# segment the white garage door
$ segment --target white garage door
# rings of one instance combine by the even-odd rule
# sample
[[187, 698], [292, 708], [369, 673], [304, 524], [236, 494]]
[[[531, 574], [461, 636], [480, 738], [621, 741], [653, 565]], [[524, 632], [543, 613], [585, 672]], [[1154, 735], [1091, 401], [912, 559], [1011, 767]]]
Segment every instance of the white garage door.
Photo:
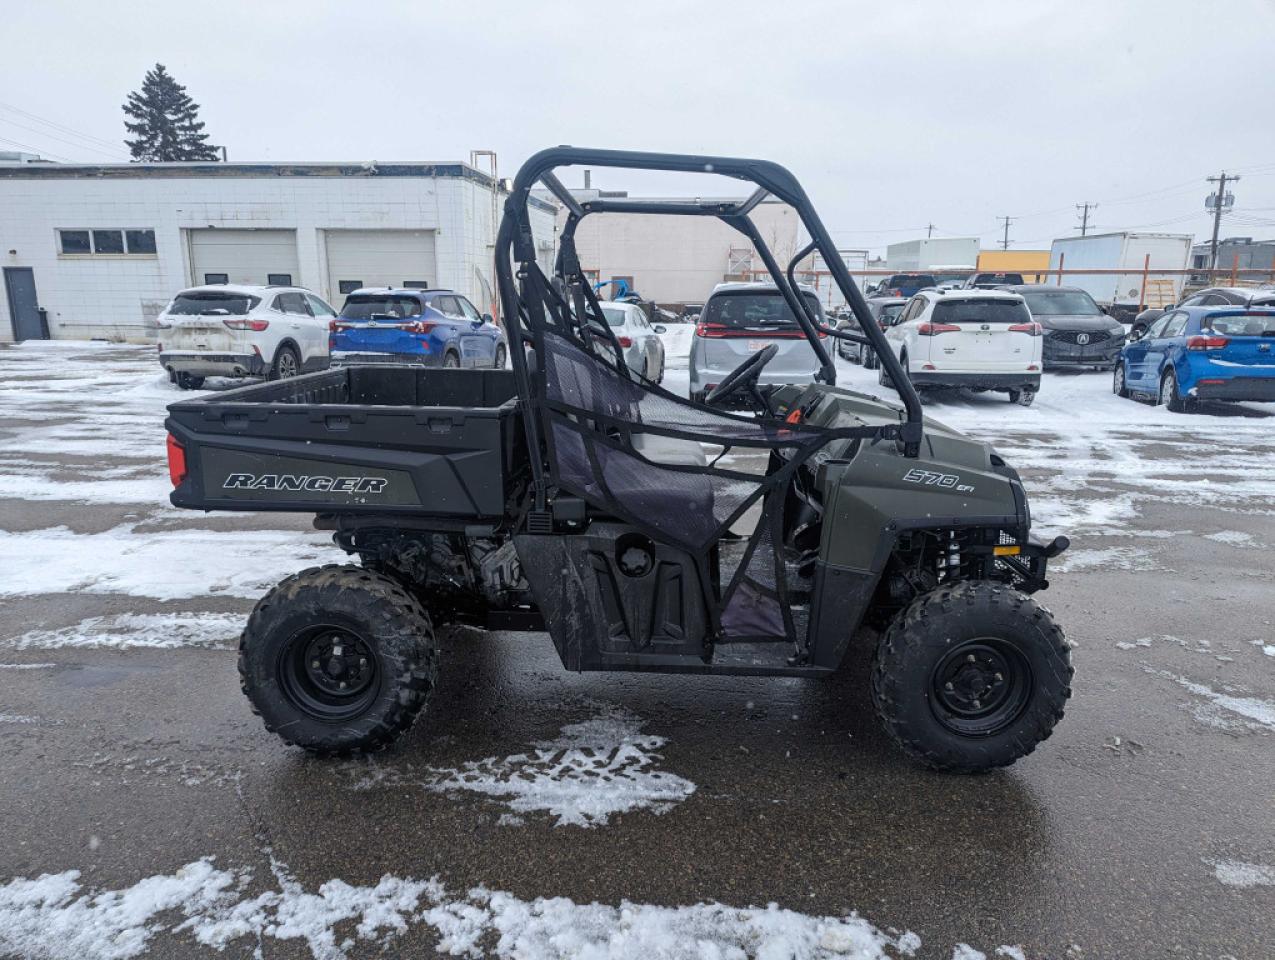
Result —
[[327, 230], [326, 235], [326, 249], [328, 272], [328, 299], [338, 310], [343, 305], [347, 292], [359, 286], [397, 287], [410, 286], [436, 286], [436, 267], [434, 235], [432, 231], [396, 230]]
[[300, 283], [295, 230], [250, 230], [213, 228], [189, 230], [193, 283], [198, 284], [226, 282], [261, 285], [271, 283], [291, 285]]

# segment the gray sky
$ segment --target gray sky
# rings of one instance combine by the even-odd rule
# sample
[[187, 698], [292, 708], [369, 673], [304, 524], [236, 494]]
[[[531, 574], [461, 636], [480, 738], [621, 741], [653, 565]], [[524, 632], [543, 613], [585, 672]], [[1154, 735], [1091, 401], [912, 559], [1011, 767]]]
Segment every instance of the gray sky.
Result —
[[[1122, 2], [1086, 0], [836, 3], [679, 2], [338, 2], [280, 0], [98, 4], [48, 1], [5, 5], [6, 49], [0, 60], [0, 150], [34, 145], [45, 156], [87, 161], [126, 159], [120, 105], [153, 63], [162, 61], [199, 103], [213, 142], [227, 145], [231, 160], [466, 160], [470, 148], [496, 149], [505, 176], [536, 148], [557, 144], [762, 156], [796, 172], [841, 246], [879, 249], [935, 226], [935, 235], [980, 235], [987, 246], [1000, 239], [997, 215], [1017, 216], [1009, 236], [1016, 247], [1047, 247], [1051, 238], [1073, 233], [1077, 201], [1097, 201], [1096, 230], [1138, 228], [1208, 235], [1204, 177], [1222, 168], [1243, 174], [1223, 235], [1275, 236], [1275, 71], [1270, 70], [1273, 0]], [[593, 185], [642, 193], [714, 194], [717, 187], [595, 170]]]

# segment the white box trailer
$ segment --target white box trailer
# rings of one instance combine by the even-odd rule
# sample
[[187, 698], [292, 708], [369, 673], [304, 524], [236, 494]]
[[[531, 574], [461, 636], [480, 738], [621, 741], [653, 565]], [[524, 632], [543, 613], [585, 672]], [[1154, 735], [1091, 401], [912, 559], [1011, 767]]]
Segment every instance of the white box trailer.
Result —
[[979, 238], [927, 238], [892, 244], [887, 247], [886, 265], [888, 269], [900, 272], [933, 272], [933, 269], [940, 266], [958, 270], [965, 269], [972, 270], [976, 267], [980, 246]]
[[[1090, 268], [1107, 271], [1113, 270], [1128, 271], [1119, 273], [1067, 274], [1061, 278], [1062, 285], [1084, 289], [1101, 305], [1117, 316], [1138, 312], [1145, 306], [1162, 306], [1180, 299], [1185, 278], [1182, 274], [1158, 277], [1149, 275], [1144, 298], [1143, 283], [1144, 266], [1151, 270], [1162, 269], [1183, 270], [1187, 268], [1194, 237], [1181, 234], [1117, 232], [1113, 233], [1055, 239], [1051, 245], [1050, 270], [1072, 270]], [[1056, 283], [1059, 279], [1051, 278], [1049, 282]]]

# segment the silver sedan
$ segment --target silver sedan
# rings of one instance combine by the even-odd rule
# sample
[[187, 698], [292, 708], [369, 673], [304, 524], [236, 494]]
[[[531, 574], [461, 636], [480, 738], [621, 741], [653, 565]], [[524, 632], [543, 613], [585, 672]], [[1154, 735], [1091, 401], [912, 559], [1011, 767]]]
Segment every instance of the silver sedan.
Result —
[[663, 343], [659, 335], [666, 331], [662, 325], [651, 325], [644, 310], [634, 304], [615, 302], [606, 302], [601, 305], [605, 317], [620, 345], [626, 363], [630, 369], [654, 383], [661, 383], [665, 370], [665, 353]]

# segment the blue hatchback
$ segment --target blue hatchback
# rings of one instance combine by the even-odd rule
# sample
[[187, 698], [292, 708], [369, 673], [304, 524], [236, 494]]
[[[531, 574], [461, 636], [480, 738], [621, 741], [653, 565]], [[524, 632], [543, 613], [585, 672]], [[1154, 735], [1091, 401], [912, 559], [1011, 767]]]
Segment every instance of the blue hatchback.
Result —
[[438, 367], [505, 367], [507, 349], [502, 332], [489, 315], [480, 314], [467, 298], [451, 290], [385, 289], [360, 288], [349, 295], [339, 316], [331, 325], [330, 348], [332, 366], [375, 362], [406, 363]]
[[1200, 400], [1251, 401], [1275, 401], [1275, 309], [1187, 307], [1174, 310], [1154, 321], [1143, 336], [1126, 344], [1116, 361], [1112, 390], [1121, 397], [1141, 396], [1166, 405], [1173, 412], [1187, 412]]

